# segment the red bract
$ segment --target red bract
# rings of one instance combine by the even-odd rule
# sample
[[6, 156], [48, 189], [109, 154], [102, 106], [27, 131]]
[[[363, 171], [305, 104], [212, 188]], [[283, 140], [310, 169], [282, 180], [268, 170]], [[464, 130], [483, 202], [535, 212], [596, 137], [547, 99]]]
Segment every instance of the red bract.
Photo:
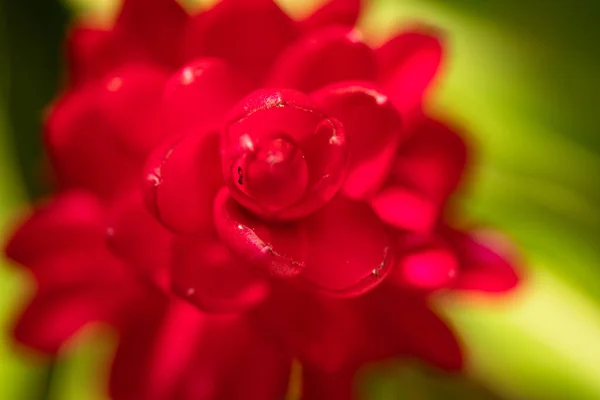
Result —
[[[8, 247], [8, 255], [33, 269], [41, 289], [17, 330], [19, 338], [42, 349], [53, 350], [86, 322], [99, 319], [116, 325], [122, 336], [113, 367], [111, 390], [116, 398], [151, 398], [280, 399], [285, 394], [292, 357], [301, 361], [304, 399], [349, 398], [355, 372], [364, 362], [399, 356], [420, 358], [445, 369], [459, 369], [464, 359], [452, 331], [427, 307], [427, 295], [441, 289], [505, 292], [517, 284], [513, 255], [494, 235], [460, 231], [450, 225], [448, 200], [461, 181], [468, 158], [468, 149], [458, 130], [424, 111], [423, 104], [442, 61], [442, 44], [437, 31], [421, 26], [401, 32], [378, 48], [367, 44], [353, 25], [361, 8], [358, 0], [332, 0], [303, 21], [292, 20], [270, 0], [224, 0], [213, 8], [190, 16], [173, 0], [126, 0], [112, 30], [98, 30], [81, 24], [72, 29], [68, 46], [70, 72], [65, 92], [52, 108], [46, 124], [46, 141], [61, 193], [20, 228]], [[36, 326], [52, 318], [61, 321], [46, 339]]]

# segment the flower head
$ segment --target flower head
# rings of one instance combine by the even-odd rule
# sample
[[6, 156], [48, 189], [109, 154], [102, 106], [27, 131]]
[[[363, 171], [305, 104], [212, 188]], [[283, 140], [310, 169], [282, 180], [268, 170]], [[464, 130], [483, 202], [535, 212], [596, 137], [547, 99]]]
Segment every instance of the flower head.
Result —
[[[79, 317], [45, 344], [35, 331], [37, 318], [26, 323], [18, 337], [52, 351], [87, 321], [101, 319], [114, 324], [123, 335], [113, 370], [113, 386], [121, 398], [204, 398], [247, 398], [282, 398], [292, 357], [303, 365], [305, 399], [350, 394], [353, 374], [364, 362], [399, 356], [417, 357], [447, 369], [461, 368], [463, 357], [452, 331], [428, 308], [427, 295], [439, 289], [506, 291], [518, 283], [510, 257], [485, 236], [458, 230], [448, 221], [449, 198], [461, 182], [469, 152], [460, 132], [424, 111], [423, 103], [442, 62], [442, 44], [436, 32], [423, 26], [402, 32], [376, 48], [365, 42], [354, 25], [361, 7], [357, 0], [332, 0], [303, 21], [292, 20], [272, 0], [223, 0], [211, 9], [189, 15], [173, 0], [126, 0], [113, 28], [106, 30], [77, 25], [68, 40], [69, 76], [66, 90], [50, 111], [46, 126], [46, 141], [60, 191], [48, 207], [39, 211], [13, 236], [7, 254], [38, 272], [40, 289], [36, 302], [56, 305], [35, 315], [60, 313]], [[227, 386], [226, 374], [244, 375], [250, 369], [245, 392]], [[260, 364], [264, 375], [238, 361], [241, 357], [250, 364]], [[129, 386], [133, 369], [140, 385]], [[124, 297], [105, 295], [117, 287]]]

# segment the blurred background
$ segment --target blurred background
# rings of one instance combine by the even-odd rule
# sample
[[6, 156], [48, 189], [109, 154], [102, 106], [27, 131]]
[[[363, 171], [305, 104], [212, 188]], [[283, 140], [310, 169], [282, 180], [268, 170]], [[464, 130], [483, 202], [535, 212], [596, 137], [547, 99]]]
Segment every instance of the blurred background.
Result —
[[[383, 399], [449, 399], [600, 400], [600, 76], [600, 3], [592, 1], [554, 0], [371, 0], [360, 25], [373, 42], [381, 41], [403, 22], [421, 20], [445, 29], [449, 40], [449, 65], [430, 106], [462, 123], [480, 146], [479, 163], [471, 189], [461, 200], [469, 215], [504, 230], [521, 246], [528, 265], [522, 287], [507, 298], [480, 298], [443, 295], [435, 303], [463, 336], [470, 359], [467, 376], [458, 377], [400, 363], [368, 368], [365, 372], [364, 398]], [[4, 239], [16, 217], [34, 200], [47, 190], [42, 170], [40, 123], [43, 111], [58, 89], [62, 68], [62, 38], [68, 22], [74, 15], [92, 13], [108, 19], [115, 8], [115, 0], [2, 0], [0, 7], [0, 238]], [[33, 289], [28, 275], [3, 261], [0, 270], [0, 399], [104, 399], [104, 365], [114, 345], [114, 339], [97, 330], [86, 332], [67, 348], [61, 360], [41, 359], [13, 343], [9, 332], [12, 322]], [[287, 0], [286, 7], [298, 10], [313, 7], [316, 0]]]

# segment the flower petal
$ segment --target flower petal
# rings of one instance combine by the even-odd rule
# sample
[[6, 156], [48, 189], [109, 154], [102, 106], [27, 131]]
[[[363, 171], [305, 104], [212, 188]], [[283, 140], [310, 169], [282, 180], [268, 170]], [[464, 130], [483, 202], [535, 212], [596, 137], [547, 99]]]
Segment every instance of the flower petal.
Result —
[[182, 62], [179, 45], [182, 41], [186, 23], [189, 17], [187, 13], [176, 0], [125, 0], [114, 28], [118, 35], [122, 45], [128, 44], [133, 51], [142, 52], [148, 55], [150, 59], [167, 66], [176, 67]]
[[6, 246], [5, 252], [8, 257], [21, 264], [30, 267], [54, 255], [92, 243], [101, 241], [102, 225], [101, 221], [102, 213], [100, 206], [94, 197], [85, 193], [73, 192], [58, 197], [50, 203], [35, 210], [17, 229]]
[[326, 3], [300, 23], [305, 30], [312, 30], [326, 26], [335, 25], [354, 26], [358, 19], [361, 9], [362, 0], [328, 0]]
[[109, 198], [136, 180], [143, 166], [143, 159], [131, 155], [121, 149], [106, 136], [110, 128], [97, 106], [98, 92], [96, 87], [88, 87], [75, 91], [68, 92], [53, 105], [45, 125], [45, 138], [46, 144], [58, 184], [61, 189], [82, 189], [89, 190], [104, 198]]
[[390, 271], [394, 259], [390, 238], [386, 229], [379, 219], [366, 204], [350, 201], [339, 195], [307, 220], [308, 234], [308, 251], [305, 268], [299, 278], [327, 293], [340, 296], [357, 296], [373, 288], [380, 283]]
[[351, 400], [358, 397], [355, 388], [354, 382], [356, 370], [352, 368], [344, 368], [340, 370], [332, 372], [326, 372], [307, 366], [303, 366], [302, 373], [302, 400], [318, 400], [322, 399], [335, 400]]
[[175, 293], [207, 312], [222, 313], [238, 313], [253, 307], [264, 299], [268, 293], [268, 283], [259, 277], [254, 269], [246, 264], [243, 260], [236, 259], [218, 238], [205, 235], [196, 237], [190, 236], [183, 236], [178, 239], [175, 244], [172, 272], [172, 288]]
[[148, 160], [144, 176], [145, 180], [145, 197], [151, 212], [168, 228], [176, 232], [189, 233], [212, 230], [213, 222], [212, 212], [214, 197], [223, 183], [219, 153], [219, 138], [217, 132], [208, 131], [192, 131], [186, 135], [170, 142], [166, 143], [152, 154]]
[[113, 31], [92, 26], [80, 23], [74, 26], [69, 30], [66, 41], [67, 58], [70, 82], [74, 85], [81, 84], [98, 79], [102, 77], [121, 62], [120, 53], [111, 53], [112, 49], [110, 46], [114, 36]]
[[272, 0], [223, 0], [211, 9], [192, 18], [186, 35], [187, 40], [184, 46], [184, 51], [188, 60], [198, 57], [204, 57], [208, 56], [222, 58], [243, 72], [247, 73], [248, 77], [260, 81], [279, 52], [297, 37], [296, 25]]
[[381, 78], [380, 84], [403, 116], [407, 119], [412, 112], [420, 108], [423, 97], [430, 86], [440, 67], [442, 61], [443, 49], [439, 34], [431, 29], [422, 27], [416, 29], [403, 32], [394, 37], [376, 50]]
[[408, 140], [400, 146], [391, 172], [381, 191], [372, 198], [371, 203], [376, 213], [386, 222], [401, 229], [425, 232], [432, 228], [448, 198], [460, 183], [467, 161], [467, 149], [464, 141], [456, 132], [441, 122], [426, 118], [415, 126]]
[[169, 131], [171, 135], [185, 132], [192, 128], [199, 130], [212, 128], [223, 116], [249, 89], [249, 83], [237, 76], [234, 72], [224, 61], [213, 58], [201, 58], [190, 62], [184, 66], [173, 75], [166, 84], [162, 106], [165, 113], [165, 129]]
[[42, 286], [38, 291], [33, 301], [29, 304], [21, 315], [14, 329], [14, 335], [18, 341], [39, 351], [52, 354], [56, 353], [61, 346], [78, 332], [82, 328], [89, 323], [102, 321], [107, 322], [112, 321], [114, 317], [114, 304], [98, 291], [91, 287], [77, 285], [72, 287], [58, 286], [47, 288]]
[[467, 233], [456, 231], [449, 231], [447, 235], [455, 247], [460, 264], [460, 273], [453, 289], [462, 290], [490, 292], [503, 292], [513, 289], [520, 281], [515, 267], [520, 263], [520, 256], [512, 243], [500, 233], [481, 229]]
[[161, 225], [148, 211], [144, 205], [140, 193], [136, 192], [128, 195], [123, 195], [115, 205], [107, 230], [107, 242], [113, 253], [123, 261], [143, 278], [164, 289], [168, 290], [168, 270], [172, 261], [172, 248], [174, 237], [171, 232]]
[[219, 193], [215, 201], [214, 211], [215, 225], [220, 238], [239, 256], [247, 262], [259, 265], [271, 274], [278, 277], [287, 278], [298, 275], [305, 266], [307, 246], [303, 225], [294, 223], [280, 224], [268, 224], [242, 209], [230, 195], [225, 187]]
[[324, 109], [328, 114], [340, 120], [346, 132], [350, 146], [350, 162], [349, 171], [343, 189], [344, 193], [348, 196], [355, 199], [364, 198], [379, 188], [384, 181], [393, 163], [397, 146], [400, 141], [405, 134], [401, 129], [400, 117], [386, 96], [377, 91], [372, 85], [359, 83], [345, 83], [327, 87], [311, 95]]
[[304, 37], [288, 47], [279, 57], [271, 68], [267, 85], [273, 87], [295, 88], [307, 93], [332, 83], [352, 80], [371, 81], [375, 79], [377, 71], [377, 67], [374, 54], [370, 47], [363, 42], [357, 31], [342, 27], [333, 27], [316, 31], [312, 34]]
[[463, 357], [461, 349], [456, 337], [447, 324], [443, 321], [431, 310], [423, 297], [408, 294], [401, 289], [388, 285], [383, 285], [371, 292], [365, 297], [367, 325], [371, 331], [372, 340], [369, 340], [370, 351], [381, 352], [378, 357], [390, 357], [399, 355], [416, 357], [445, 370], [457, 370], [463, 367]]

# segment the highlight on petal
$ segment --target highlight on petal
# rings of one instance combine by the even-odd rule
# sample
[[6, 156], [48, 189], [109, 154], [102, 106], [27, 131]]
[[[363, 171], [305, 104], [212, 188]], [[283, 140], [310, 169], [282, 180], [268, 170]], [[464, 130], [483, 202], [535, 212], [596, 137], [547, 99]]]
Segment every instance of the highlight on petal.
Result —
[[235, 257], [218, 238], [207, 235], [199, 236], [182, 236], [177, 239], [173, 252], [172, 281], [172, 289], [176, 294], [209, 313], [237, 313], [252, 308], [266, 298], [269, 288], [265, 278], [259, 276], [258, 271], [250, 266], [243, 260]]
[[187, 60], [199, 57], [216, 57], [224, 59], [256, 82], [262, 80], [269, 67], [279, 53], [298, 36], [297, 29], [295, 23], [271, 0], [223, 0], [210, 10], [200, 13], [193, 17], [188, 25], [184, 50]]
[[70, 91], [54, 103], [45, 122], [45, 142], [58, 186], [62, 189], [86, 189], [104, 198], [109, 198], [120, 192], [123, 187], [128, 186], [137, 179], [144, 163], [140, 157], [130, 154], [118, 147], [114, 140], [109, 140], [111, 129], [97, 105], [99, 94], [96, 86]]
[[326, 87], [317, 92], [312, 94], [312, 98], [324, 109], [327, 114], [340, 120], [347, 134], [350, 147], [350, 160], [349, 171], [343, 189], [344, 193], [351, 198], [358, 199], [364, 198], [371, 194], [382, 185], [390, 170], [395, 157], [397, 146], [405, 135], [401, 127], [400, 117], [388, 98], [368, 83], [352, 82], [347, 82]]
[[322, 113], [306, 94], [290, 89], [266, 89], [253, 92], [233, 109], [221, 134], [222, 169], [226, 184], [234, 198], [249, 210], [269, 220], [291, 220], [308, 215], [332, 198], [342, 185], [348, 162], [348, 144], [345, 138], [345, 132], [339, 121]]
[[182, 67], [170, 78], [165, 87], [162, 108], [165, 120], [165, 128], [171, 135], [188, 131], [192, 128], [199, 130], [209, 129], [219, 122], [224, 115], [249, 89], [249, 84], [240, 77], [222, 60], [211, 58], [201, 58], [192, 61]]
[[335, 25], [354, 26], [356, 23], [360, 14], [362, 0], [327, 0], [323, 6], [322, 6], [309, 16], [305, 20], [301, 21], [301, 26], [306, 30], [313, 30], [321, 27]]
[[375, 50], [378, 61], [381, 79], [380, 84], [398, 109], [403, 117], [407, 117], [412, 112], [420, 108], [422, 100], [441, 66], [443, 53], [443, 48], [439, 33], [430, 28], [418, 27], [413, 30], [402, 32]]
[[363, 42], [358, 32], [347, 27], [332, 27], [317, 31], [300, 39], [285, 49], [272, 66], [266, 85], [273, 87], [295, 88], [307, 93], [336, 82], [356, 80], [361, 81], [371, 81], [376, 78], [377, 66], [374, 54], [370, 47]]
[[517, 270], [521, 258], [513, 243], [499, 232], [481, 229], [466, 233], [455, 230], [447, 230], [446, 234], [449, 240], [455, 247], [460, 264], [460, 273], [453, 289], [460, 290], [492, 292], [504, 292], [515, 288], [520, 280]]
[[211, 130], [199, 131], [192, 130], [188, 134], [166, 143], [153, 152], [147, 162], [144, 178], [145, 186], [144, 190], [146, 202], [150, 210], [161, 223], [174, 232], [189, 233], [213, 230], [213, 219], [212, 212], [214, 198], [219, 188], [223, 185], [223, 181], [220, 170], [220, 161], [218, 143], [219, 139], [217, 133]]
[[174, 235], [157, 221], [149, 212], [143, 204], [141, 193], [135, 191], [130, 194], [124, 194], [114, 206], [106, 229], [107, 243], [113, 253], [142, 278], [165, 290], [168, 290], [168, 271], [172, 261], [172, 250]]
[[390, 237], [385, 227], [367, 204], [349, 201], [341, 196], [337, 196], [307, 220], [309, 242], [305, 268], [298, 278], [328, 294], [346, 297], [357, 296], [372, 289], [381, 283], [390, 271], [394, 260], [394, 256]]
[[219, 193], [215, 201], [214, 210], [215, 225], [220, 238], [240, 257], [247, 262], [258, 265], [274, 276], [284, 278], [296, 277], [305, 267], [306, 261], [307, 244], [305, 234], [305, 228], [301, 223], [271, 224], [263, 221], [244, 210], [230, 195], [228, 190], [224, 188]]
[[456, 189], [461, 181], [467, 161], [467, 150], [465, 142], [455, 131], [438, 121], [425, 117], [422, 121], [414, 126], [407, 141], [399, 147], [391, 172], [382, 188], [370, 201], [376, 213], [387, 223], [404, 230], [426, 232], [432, 229], [449, 197]]

